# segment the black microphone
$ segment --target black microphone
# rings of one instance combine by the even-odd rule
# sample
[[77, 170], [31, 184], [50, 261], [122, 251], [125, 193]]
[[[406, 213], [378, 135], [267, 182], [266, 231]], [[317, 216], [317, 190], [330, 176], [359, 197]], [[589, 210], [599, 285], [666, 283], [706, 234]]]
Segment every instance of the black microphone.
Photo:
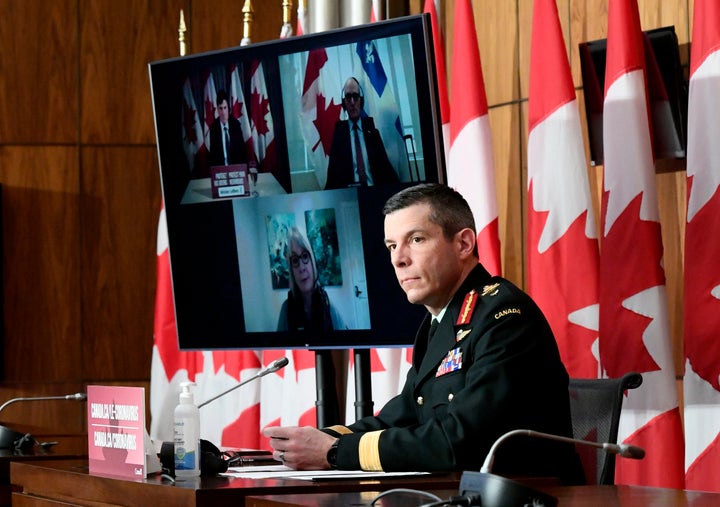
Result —
[[550, 507], [555, 507], [558, 502], [557, 498], [543, 492], [536, 490], [518, 482], [490, 473], [493, 465], [495, 453], [500, 445], [508, 439], [519, 435], [556, 441], [591, 446], [619, 456], [634, 459], [641, 459], [646, 455], [643, 448], [627, 444], [602, 443], [566, 437], [524, 429], [510, 431], [504, 434], [495, 441], [487, 455], [480, 472], [463, 472], [459, 486], [460, 495], [471, 499], [470, 505], [481, 505], [485, 507], [521, 507], [527, 505]]
[[281, 357], [253, 376], [245, 380], [225, 391], [209, 399], [198, 405], [198, 409], [244, 385], [248, 383], [256, 380], [266, 375], [277, 371], [285, 367], [289, 362], [287, 357]]
[[[20, 433], [5, 426], [0, 425], [0, 449], [18, 449], [33, 445], [34, 441], [29, 434]], [[0, 405], [0, 413], [9, 405], [17, 402], [26, 401], [66, 400], [79, 401], [87, 400], [87, 394], [79, 392], [74, 394], [55, 396], [19, 397], [11, 399]]]

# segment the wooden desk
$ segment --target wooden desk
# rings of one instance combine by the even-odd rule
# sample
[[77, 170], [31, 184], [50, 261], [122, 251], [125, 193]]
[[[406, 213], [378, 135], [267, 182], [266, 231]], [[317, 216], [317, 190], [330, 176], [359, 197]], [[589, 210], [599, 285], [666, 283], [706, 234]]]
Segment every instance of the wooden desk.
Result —
[[308, 494], [312, 496], [323, 493], [358, 491], [381, 491], [394, 488], [449, 490], [458, 491], [460, 473], [401, 477], [357, 481], [339, 480], [317, 482], [286, 479], [255, 479], [214, 477], [189, 479], [172, 484], [156, 475], [146, 479], [130, 480], [89, 474], [87, 459], [81, 460], [62, 460], [30, 463], [16, 462], [11, 463], [11, 482], [13, 486], [12, 505], [21, 507], [61, 505], [66, 506], [84, 506], [113, 505], [161, 507], [165, 505], [195, 507], [226, 505], [243, 506], [248, 495]]
[[[631, 486], [579, 486], [569, 487], [555, 486], [538, 488], [558, 498], [558, 507], [642, 507], [646, 506], [659, 507], [683, 506], [692, 507], [714, 507], [720, 505], [720, 494], [703, 492]], [[326, 507], [367, 505], [380, 491], [373, 492], [342, 492], [336, 493], [259, 496], [249, 496], [246, 500], [245, 507]], [[423, 502], [428, 503], [430, 499], [423, 500], [419, 497], [411, 497], [403, 495], [388, 495], [375, 502], [375, 507], [413, 507]], [[457, 489], [451, 490], [430, 491], [439, 497], [444, 499], [457, 494]]]
[[0, 449], [0, 507], [6, 507], [11, 505], [10, 463], [15, 461], [32, 462], [47, 460], [78, 458], [87, 457], [87, 450], [88, 448], [86, 435], [69, 436], [39, 436], [35, 438], [40, 442], [51, 441], [56, 441], [59, 443], [46, 451], [41, 448], [36, 446], [29, 450], [20, 452], [7, 449]]

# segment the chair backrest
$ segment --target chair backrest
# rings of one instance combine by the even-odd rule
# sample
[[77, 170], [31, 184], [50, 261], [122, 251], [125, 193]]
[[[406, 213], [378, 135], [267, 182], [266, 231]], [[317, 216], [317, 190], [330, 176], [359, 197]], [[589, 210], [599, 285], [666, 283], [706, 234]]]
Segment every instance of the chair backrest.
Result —
[[[625, 391], [639, 387], [642, 383], [642, 374], [631, 372], [619, 378], [589, 379], [570, 379], [569, 390], [571, 414], [574, 438], [602, 443], [617, 443], [619, 420]], [[590, 446], [576, 445], [588, 484], [614, 484], [615, 466], [615, 456]]]

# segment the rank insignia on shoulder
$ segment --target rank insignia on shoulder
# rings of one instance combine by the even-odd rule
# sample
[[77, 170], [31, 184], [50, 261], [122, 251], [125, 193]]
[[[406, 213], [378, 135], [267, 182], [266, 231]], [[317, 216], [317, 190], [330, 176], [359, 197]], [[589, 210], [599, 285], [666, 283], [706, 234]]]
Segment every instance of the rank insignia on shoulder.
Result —
[[448, 373], [462, 369], [462, 349], [458, 347], [448, 352], [448, 353], [438, 368], [435, 376], [439, 377]]
[[468, 335], [472, 330], [473, 329], [462, 329], [457, 331], [456, 336], [456, 342], [460, 341]]
[[499, 292], [498, 288], [500, 287], [500, 283], [497, 283], [493, 284], [484, 286], [482, 291], [481, 296], [494, 296], [498, 294]]
[[477, 294], [474, 288], [466, 295], [461, 308], [460, 313], [456, 322], [456, 325], [464, 325], [468, 324], [471, 320], [475, 307], [477, 300]]

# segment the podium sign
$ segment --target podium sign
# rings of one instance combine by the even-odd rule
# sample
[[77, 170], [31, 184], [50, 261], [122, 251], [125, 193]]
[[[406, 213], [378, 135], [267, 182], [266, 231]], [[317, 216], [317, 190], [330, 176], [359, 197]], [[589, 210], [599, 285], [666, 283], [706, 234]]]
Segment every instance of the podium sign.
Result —
[[88, 426], [88, 457], [90, 473], [106, 474], [124, 477], [141, 479], [156, 468], [151, 465], [149, 471], [146, 459], [145, 400], [144, 387], [88, 386], [87, 390]]

